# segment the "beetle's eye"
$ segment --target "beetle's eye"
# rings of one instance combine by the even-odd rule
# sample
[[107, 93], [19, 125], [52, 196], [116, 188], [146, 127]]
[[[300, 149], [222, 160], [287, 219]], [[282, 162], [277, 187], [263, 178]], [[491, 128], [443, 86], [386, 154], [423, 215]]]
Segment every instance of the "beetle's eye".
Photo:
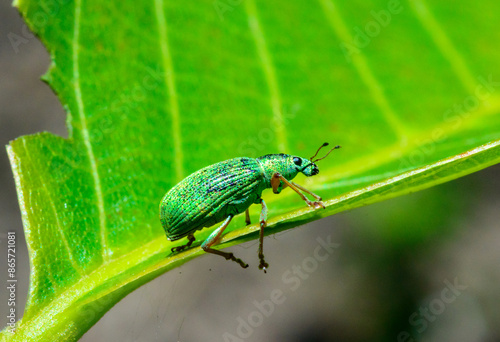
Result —
[[302, 159], [297, 157], [294, 157], [293, 160], [294, 164], [298, 165], [296, 166], [301, 166], [302, 164]]

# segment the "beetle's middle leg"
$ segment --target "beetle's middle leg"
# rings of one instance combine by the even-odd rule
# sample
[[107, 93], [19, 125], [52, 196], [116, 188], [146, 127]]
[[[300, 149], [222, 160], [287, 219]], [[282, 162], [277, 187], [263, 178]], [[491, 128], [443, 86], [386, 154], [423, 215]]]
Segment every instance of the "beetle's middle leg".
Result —
[[246, 225], [250, 225], [251, 223], [249, 211], [248, 207], [245, 212], [245, 221]]
[[246, 268], [249, 266], [240, 259], [235, 257], [234, 254], [213, 249], [210, 247], [218, 241], [223, 232], [229, 224], [233, 217], [233, 215], [229, 215], [227, 219], [223, 222], [221, 226], [217, 228], [214, 232], [212, 232], [208, 238], [202, 243], [201, 248], [206, 252], [223, 256], [227, 260], [231, 260], [237, 262], [241, 267]]
[[[271, 184], [274, 192], [277, 192], [280, 181], [284, 182], [284, 184], [288, 186], [292, 189], [310, 206], [317, 208], [325, 208], [325, 206], [321, 200], [321, 197], [318, 196], [307, 190], [301, 186], [296, 186], [297, 184], [289, 182], [286, 178], [283, 177], [280, 173], [276, 172], [273, 176], [271, 180]], [[313, 202], [308, 199], [302, 192], [301, 194], [300, 189], [315, 197], [318, 201]]]
[[267, 218], [268, 210], [266, 205], [262, 198], [261, 200], [260, 198], [260, 202], [262, 206], [262, 210], [260, 216], [260, 233], [259, 246], [258, 255], [260, 260], [259, 269], [263, 269], [266, 274], [266, 270], [268, 266], [269, 267], [268, 263], [265, 262], [263, 251], [263, 247], [264, 229], [267, 225]]

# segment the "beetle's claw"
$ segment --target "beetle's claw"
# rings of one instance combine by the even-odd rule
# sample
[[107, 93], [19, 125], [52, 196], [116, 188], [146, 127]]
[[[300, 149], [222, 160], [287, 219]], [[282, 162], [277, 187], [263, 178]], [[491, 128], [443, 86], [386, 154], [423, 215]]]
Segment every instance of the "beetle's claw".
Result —
[[174, 253], [176, 253], [184, 250], [184, 248], [185, 250], [187, 246], [185, 245], [181, 245], [183, 246], [179, 246], [171, 248], [171, 252]]
[[326, 208], [323, 202], [321, 200], [313, 203], [315, 204], [315, 207], [319, 209], [320, 208], [326, 209]]
[[261, 269], [265, 272], [263, 273], [267, 273], [267, 269], [269, 266], [269, 264], [267, 263], [262, 259], [259, 266], [259, 269]]
[[313, 207], [316, 209], [322, 208], [324, 209], [326, 208], [323, 202], [321, 201], [317, 201], [311, 202], [313, 201], [309, 201], [307, 202], [308, 206]]

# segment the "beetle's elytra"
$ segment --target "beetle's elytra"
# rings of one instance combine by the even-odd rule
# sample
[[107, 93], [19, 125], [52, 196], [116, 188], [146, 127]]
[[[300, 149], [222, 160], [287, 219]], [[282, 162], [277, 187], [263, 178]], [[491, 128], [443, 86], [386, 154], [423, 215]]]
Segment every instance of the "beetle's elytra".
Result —
[[[319, 170], [315, 162], [325, 158], [331, 151], [341, 147], [336, 145], [324, 157], [313, 160], [322, 148], [329, 144], [325, 142], [317, 151], [314, 156], [308, 159], [286, 154], [270, 154], [255, 158], [242, 157], [226, 160], [206, 167], [188, 176], [172, 188], [163, 198], [160, 204], [160, 220], [169, 240], [173, 241], [188, 236], [188, 241], [187, 245], [171, 248], [174, 253], [188, 248], [195, 241], [194, 232], [218, 223], [224, 222], [200, 245], [205, 252], [221, 255], [228, 260], [232, 260], [238, 263], [244, 268], [249, 266], [231, 253], [221, 251], [211, 248], [217, 241], [234, 216], [241, 213], [246, 212], [246, 223], [250, 225], [249, 208], [251, 204], [262, 204], [260, 219], [260, 241], [258, 254], [260, 261], [259, 268], [265, 271], [268, 266], [264, 259], [263, 250], [263, 240], [267, 217], [267, 207], [261, 196], [263, 189], [272, 188], [274, 193], [278, 194], [287, 186], [293, 189], [310, 206], [316, 208], [325, 208], [320, 197], [301, 186], [290, 181], [300, 172], [309, 177], [319, 174]], [[310, 201], [302, 192], [306, 193], [314, 197], [317, 201]]]

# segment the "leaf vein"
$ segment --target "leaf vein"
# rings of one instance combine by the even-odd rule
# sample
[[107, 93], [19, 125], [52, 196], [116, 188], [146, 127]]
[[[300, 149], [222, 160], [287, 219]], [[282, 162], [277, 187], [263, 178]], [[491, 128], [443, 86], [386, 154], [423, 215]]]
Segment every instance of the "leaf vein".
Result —
[[403, 158], [416, 149], [423, 143], [430, 141], [434, 141], [433, 136], [434, 132], [441, 132], [442, 139], [452, 136], [456, 132], [464, 131], [473, 127], [475, 123], [482, 122], [488, 117], [500, 113], [500, 102], [496, 101], [490, 105], [482, 108], [476, 111], [474, 116], [471, 116], [468, 120], [464, 120], [459, 127], [455, 127], [455, 123], [449, 122], [444, 122], [433, 127], [432, 130], [415, 132], [409, 144], [404, 147], [397, 143], [378, 149], [375, 153], [371, 153], [370, 158], [372, 162], [366, 163], [366, 155], [361, 156], [346, 163], [341, 166], [337, 166], [324, 171], [320, 175], [315, 177], [315, 181], [319, 184], [325, 184], [368, 171], [396, 159], [400, 159], [404, 165], [405, 164], [409, 167], [398, 169], [397, 172], [404, 172], [414, 167], [421, 167], [418, 165], [411, 165], [403, 162]]
[[474, 93], [476, 88], [476, 82], [464, 59], [447, 36], [433, 16], [426, 4], [424, 0], [410, 0], [411, 7], [417, 18], [421, 23], [445, 58], [449, 61], [457, 77], [468, 92]]
[[282, 101], [279, 88], [277, 81], [276, 72], [270, 55], [267, 46], [264, 34], [258, 18], [257, 11], [253, 0], [246, 0], [245, 5], [250, 31], [254, 40], [256, 47], [260, 63], [263, 69], [264, 74], [270, 93], [270, 103], [273, 115], [272, 126], [276, 135], [278, 151], [287, 152], [288, 148], [286, 133], [286, 129], [282, 112]]
[[[59, 219], [58, 212], [54, 201], [49, 190], [46, 185], [44, 179], [39, 177], [41, 188], [45, 193], [48, 199], [49, 206], [52, 210], [53, 215], [56, 221], [57, 231], [61, 237], [61, 239], [68, 254], [69, 259], [71, 264], [77, 273], [81, 276], [83, 275], [81, 267], [77, 264], [74, 258], [69, 244], [64, 233], [64, 230], [61, 223]], [[29, 150], [26, 145], [26, 139], [22, 139], [23, 146], [26, 154], [26, 158], [31, 161], [31, 165], [35, 166], [34, 165], [34, 161], [31, 157]], [[36, 235], [40, 237], [42, 234], [40, 230], [40, 225], [37, 225], [37, 231]], [[54, 284], [58, 283], [54, 280], [53, 280]], [[40, 173], [35, 173], [36, 175], [40, 175]], [[51, 272], [48, 273], [51, 275]]]
[[96, 160], [91, 142], [86, 120], [84, 104], [82, 98], [82, 94], [80, 82], [79, 65], [79, 43], [80, 27], [81, 5], [81, 0], [76, 0], [75, 4], [74, 23], [74, 33], [72, 44], [73, 74], [73, 79], [75, 91], [75, 97], [77, 104], [83, 140], [88, 157], [91, 169], [91, 173], [93, 180], [95, 189], [99, 219], [100, 235], [104, 261], [108, 260], [110, 256], [110, 252], [108, 248], [107, 239], [106, 219], [103, 196], [100, 178]]
[[[369, 90], [372, 99], [383, 115], [385, 119], [398, 137], [398, 140], [406, 141], [409, 129], [407, 128], [396, 114], [389, 103], [380, 84], [373, 74], [366, 60], [361, 51], [358, 51], [359, 53], [352, 55], [352, 62], [357, 72]], [[338, 37], [342, 39], [345, 42], [351, 42], [353, 39], [346, 26], [338, 10], [332, 0], [319, 0], [324, 13], [331, 27]]]
[[155, 12], [159, 35], [159, 42], [161, 51], [164, 75], [163, 76], [167, 85], [169, 101], [167, 111], [170, 113], [172, 121], [172, 135], [174, 147], [174, 161], [176, 179], [179, 181], [184, 177], [182, 141], [181, 137], [180, 120], [178, 97], [175, 82], [175, 75], [168, 40], [168, 29], [164, 11], [164, 4], [163, 0], [155, 0]]

